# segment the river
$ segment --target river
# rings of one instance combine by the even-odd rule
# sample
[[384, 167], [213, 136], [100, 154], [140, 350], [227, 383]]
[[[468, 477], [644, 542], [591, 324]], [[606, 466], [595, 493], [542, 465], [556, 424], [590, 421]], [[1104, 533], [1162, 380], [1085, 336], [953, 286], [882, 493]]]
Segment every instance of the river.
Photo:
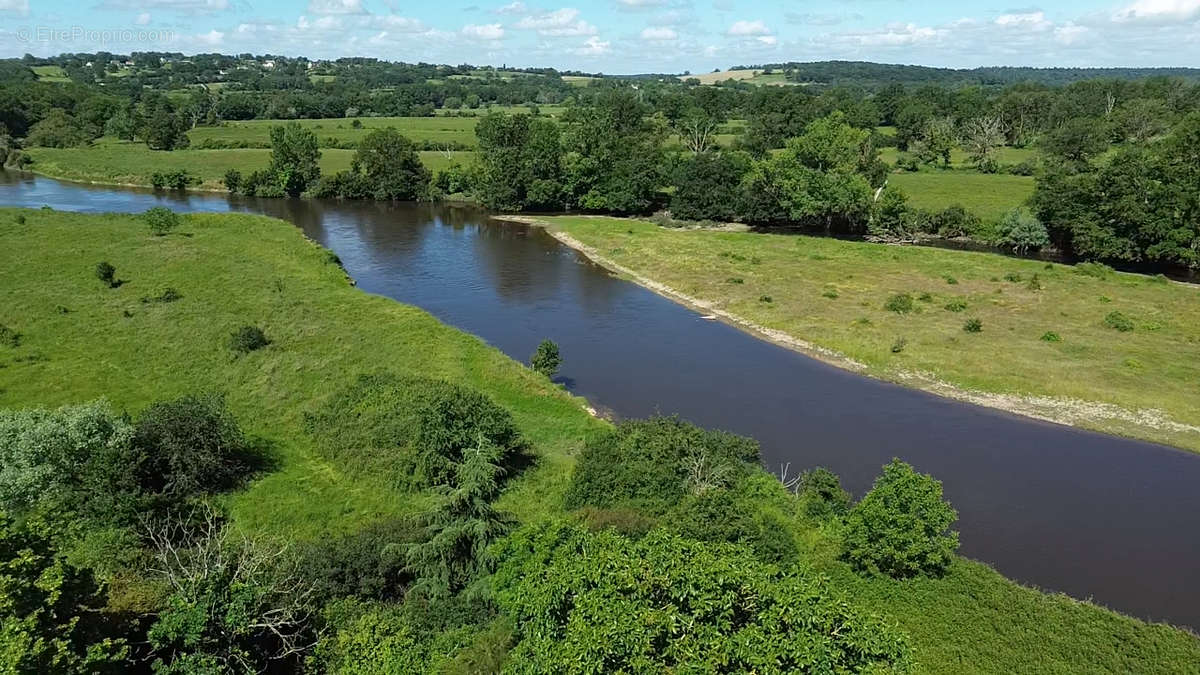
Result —
[[1200, 456], [1161, 446], [1078, 430], [953, 401], [853, 374], [752, 337], [722, 323], [710, 321], [639, 286], [614, 277], [537, 228], [493, 221], [486, 212], [471, 207], [237, 198], [219, 194], [157, 194], [147, 191], [86, 186], [0, 171], [0, 204], [90, 212], [138, 212], [159, 204], [181, 211], [247, 211], [284, 218], [336, 253], [363, 290], [417, 305], [524, 362], [544, 337], [559, 342], [564, 359], [560, 382], [601, 410], [622, 418], [674, 413], [693, 422], [754, 437], [761, 443], [764, 463], [773, 473], [789, 462], [793, 473], [817, 465], [833, 469], [857, 497], [867, 490], [883, 464], [897, 456], [943, 481], [947, 497], [959, 511], [962, 554], [988, 563], [1012, 579], [1095, 602], [1138, 617], [1200, 627]]

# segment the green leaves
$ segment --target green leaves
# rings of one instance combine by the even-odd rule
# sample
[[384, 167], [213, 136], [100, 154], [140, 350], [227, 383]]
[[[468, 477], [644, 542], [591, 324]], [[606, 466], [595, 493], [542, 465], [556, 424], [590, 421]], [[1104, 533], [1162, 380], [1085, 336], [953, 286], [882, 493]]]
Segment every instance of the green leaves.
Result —
[[844, 540], [844, 557], [860, 571], [901, 578], [923, 575], [938, 576], [948, 567], [958, 546], [958, 533], [948, 530], [958, 514], [942, 497], [942, 483], [927, 475], [916, 473], [910, 465], [895, 459], [884, 467], [883, 475], [877, 479], [873, 487], [850, 512], [847, 518]]
[[553, 522], [525, 528], [498, 545], [497, 557], [504, 561], [494, 577], [498, 603], [515, 618], [519, 640], [509, 655], [505, 671], [516, 673], [569, 672], [855, 672], [865, 669], [907, 673], [912, 663], [907, 639], [892, 626], [858, 611], [836, 595], [822, 578], [802, 572], [787, 572], [757, 561], [741, 546], [700, 544], [658, 530], [636, 542], [610, 532], [590, 533], [575, 525]]

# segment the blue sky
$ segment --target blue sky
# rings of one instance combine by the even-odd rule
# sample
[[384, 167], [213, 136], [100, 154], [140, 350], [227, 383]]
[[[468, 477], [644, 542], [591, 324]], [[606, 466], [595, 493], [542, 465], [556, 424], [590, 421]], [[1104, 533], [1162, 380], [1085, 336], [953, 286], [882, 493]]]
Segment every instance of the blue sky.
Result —
[[708, 71], [737, 64], [795, 60], [847, 59], [957, 67], [988, 65], [1075, 66], [1200, 66], [1200, 0], [1118, 0], [1114, 2], [1067, 1], [1046, 5], [1007, 6], [1003, 0], [982, 4], [944, 1], [848, 0], [833, 2], [718, 0], [594, 0], [559, 4], [559, 0], [446, 0], [439, 2], [408, 2], [401, 0], [0, 0], [0, 56], [42, 55], [102, 49], [120, 53], [142, 50], [303, 55], [312, 58], [371, 56], [393, 60], [554, 67], [613, 73]]

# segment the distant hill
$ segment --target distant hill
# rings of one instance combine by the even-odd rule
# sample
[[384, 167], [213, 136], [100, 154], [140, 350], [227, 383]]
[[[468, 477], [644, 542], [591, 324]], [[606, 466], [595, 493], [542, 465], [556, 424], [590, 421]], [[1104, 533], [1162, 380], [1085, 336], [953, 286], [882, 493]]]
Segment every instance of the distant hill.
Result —
[[781, 72], [792, 82], [836, 85], [849, 84], [872, 87], [896, 83], [912, 85], [933, 84], [952, 86], [1001, 86], [1024, 82], [1033, 82], [1055, 86], [1099, 78], [1132, 80], [1153, 77], [1169, 77], [1200, 81], [1200, 68], [1042, 68], [1001, 66], [966, 69], [939, 68], [923, 66], [850, 61], [824, 61], [820, 62], [796, 62], [734, 66], [730, 71], [750, 71]]

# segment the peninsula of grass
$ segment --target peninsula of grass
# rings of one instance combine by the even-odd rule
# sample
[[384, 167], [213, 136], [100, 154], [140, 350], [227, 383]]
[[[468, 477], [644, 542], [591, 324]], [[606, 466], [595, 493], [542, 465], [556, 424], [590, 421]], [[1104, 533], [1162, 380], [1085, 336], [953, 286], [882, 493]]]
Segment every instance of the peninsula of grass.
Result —
[[[200, 189], [223, 190], [222, 179], [227, 170], [236, 169], [246, 175], [253, 171], [268, 168], [271, 150], [262, 148], [238, 149], [191, 149], [164, 151], [151, 150], [144, 143], [120, 141], [104, 137], [89, 146], [70, 148], [29, 148], [26, 152], [33, 160], [30, 170], [51, 178], [94, 183], [150, 187], [153, 173], [185, 170], [200, 178]], [[350, 168], [355, 149], [322, 148], [320, 164], [322, 175], [328, 175]], [[474, 152], [449, 152], [423, 151], [420, 155], [423, 165], [435, 172], [454, 162], [465, 164], [472, 160]]]
[[[274, 470], [228, 498], [234, 525], [250, 533], [305, 540], [351, 531], [426, 506], [426, 493], [404, 492], [326, 460], [305, 430], [303, 418], [363, 373], [388, 372], [441, 378], [478, 389], [509, 411], [538, 461], [507, 488], [499, 506], [525, 522], [559, 514], [577, 449], [607, 424], [588, 415], [581, 401], [476, 338], [443, 324], [422, 310], [356, 290], [331, 255], [284, 221], [242, 214], [190, 214], [165, 236], [153, 236], [142, 219], [132, 215], [86, 215], [44, 210], [0, 209], [0, 323], [21, 339], [0, 344], [0, 407], [60, 406], [106, 397], [116, 409], [136, 414], [152, 402], [197, 391], [223, 392], [242, 427], [278, 460]], [[846, 598], [895, 622], [910, 635], [920, 673], [1194, 672], [1200, 657], [1200, 641], [1193, 634], [1160, 624], [1149, 624], [1082, 602], [1018, 586], [984, 565], [958, 558], [943, 578], [901, 581], [860, 577], [838, 558], [840, 528], [797, 519], [787, 520], [804, 564], [824, 573]], [[755, 269], [775, 263], [768, 252], [736, 261], [740, 249], [724, 247], [713, 263], [738, 265], [749, 286], [763, 283]], [[248, 325], [263, 331], [267, 344], [245, 352], [230, 351], [230, 336]], [[833, 258], [835, 249], [805, 249], [790, 240], [791, 257], [819, 265], [818, 254]], [[960, 275], [959, 293], [979, 285], [965, 263], [942, 271]], [[95, 277], [98, 261], [109, 262], [121, 283], [114, 288]], [[660, 234], [643, 225], [621, 221], [619, 232], [649, 239]], [[995, 317], [982, 312], [985, 328], [979, 336], [954, 335], [961, 341], [1004, 330]], [[857, 311], [883, 323], [882, 297]], [[1142, 282], [1117, 279], [1105, 287], [1110, 295], [1124, 285], [1140, 290]], [[771, 289], [781, 310], [793, 301], [784, 289]], [[1062, 268], [1045, 280], [1047, 291], [1070, 272]], [[857, 292], [843, 285], [841, 300], [857, 304]], [[1128, 307], [1138, 326], [1135, 338], [1149, 318]], [[1066, 324], [1058, 326], [1064, 343], [1077, 339]], [[932, 306], [907, 318], [918, 320], [940, 310]], [[162, 298], [169, 287], [171, 301], [142, 302], [141, 297]], [[922, 342], [914, 336], [905, 355]], [[811, 302], [826, 302], [817, 292]]]
[[[735, 232], [666, 229], [638, 220], [591, 217], [546, 217], [548, 226], [647, 282], [656, 282], [702, 302], [706, 311], [718, 310], [841, 356], [831, 359], [875, 376], [989, 405], [1092, 429], [1200, 451], [1200, 288], [1157, 277], [1118, 273], [1098, 265], [1065, 266], [984, 253], [864, 243], [816, 237]], [[1108, 317], [1118, 311], [1131, 329], [1117, 331]]]

